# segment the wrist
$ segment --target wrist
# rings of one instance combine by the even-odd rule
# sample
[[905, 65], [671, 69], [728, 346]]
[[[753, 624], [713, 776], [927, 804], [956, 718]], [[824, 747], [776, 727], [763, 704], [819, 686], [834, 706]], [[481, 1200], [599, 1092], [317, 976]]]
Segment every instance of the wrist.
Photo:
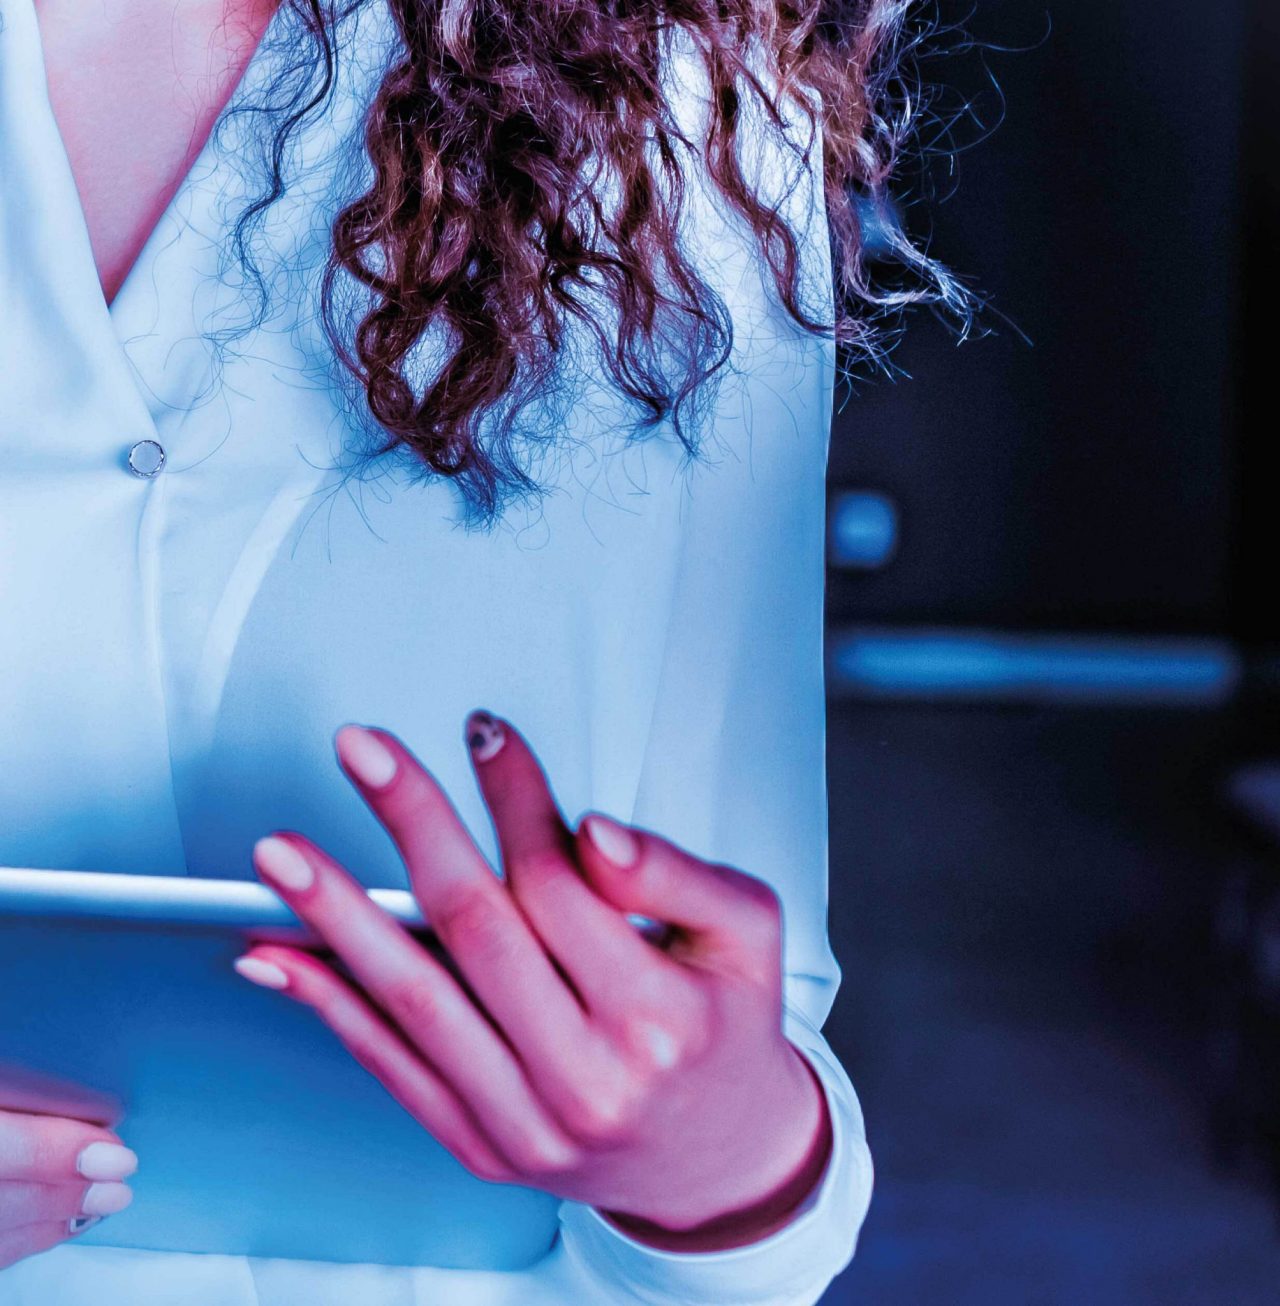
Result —
[[599, 1210], [607, 1222], [634, 1239], [660, 1249], [680, 1252], [717, 1251], [757, 1242], [787, 1227], [797, 1210], [818, 1187], [827, 1173], [833, 1147], [833, 1132], [825, 1090], [809, 1060], [796, 1050], [795, 1055], [803, 1063], [819, 1105], [819, 1122], [804, 1156], [790, 1174], [762, 1197], [689, 1227], [674, 1229], [652, 1220], [621, 1212]]

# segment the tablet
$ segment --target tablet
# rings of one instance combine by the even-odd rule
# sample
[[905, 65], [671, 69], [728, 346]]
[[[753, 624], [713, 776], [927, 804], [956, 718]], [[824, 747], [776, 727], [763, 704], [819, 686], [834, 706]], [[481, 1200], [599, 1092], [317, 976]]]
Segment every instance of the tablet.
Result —
[[[252, 940], [319, 944], [274, 893], [259, 883], [0, 867], [0, 1108], [69, 1115], [115, 1127], [140, 1157], [131, 1207], [77, 1236], [79, 1242], [142, 1249], [496, 1270], [525, 1267], [545, 1255], [557, 1235], [559, 1198], [536, 1189], [490, 1183], [473, 1176], [361, 1067], [311, 1009], [243, 981], [231, 964]], [[417, 933], [441, 960], [446, 960], [407, 891], [371, 890], [371, 898]]]

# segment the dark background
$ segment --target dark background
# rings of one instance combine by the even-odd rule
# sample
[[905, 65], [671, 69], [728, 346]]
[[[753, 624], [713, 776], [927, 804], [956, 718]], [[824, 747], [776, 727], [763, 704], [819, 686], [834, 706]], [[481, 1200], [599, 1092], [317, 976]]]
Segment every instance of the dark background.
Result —
[[[1267, 829], [1268, 759], [1280, 756], [1276, 601], [1280, 530], [1271, 453], [1269, 328], [1275, 282], [1278, 138], [1271, 96], [1280, 74], [1280, 5], [1078, 0], [1045, 8], [1002, 0], [939, 7], [995, 51], [959, 53], [924, 66], [975, 114], [959, 124], [955, 186], [937, 163], [938, 201], [907, 209], [909, 225], [933, 230], [932, 250], [992, 297], [991, 332], [958, 345], [928, 314], [917, 314], [894, 358], [910, 379], [862, 381], [837, 414], [829, 467], [833, 511], [849, 490], [886, 494], [899, 511], [897, 552], [879, 569], [830, 565], [828, 623], [832, 643], [863, 628], [1027, 634], [1047, 642], [1078, 634], [1172, 646], [1190, 636], [1208, 640], [1239, 674], [1200, 699], [1010, 688], [975, 696], [954, 685], [884, 696], [830, 671], [831, 936], [845, 976], [826, 1032], [860, 1090], [878, 1187], [855, 1259], [825, 1300], [891, 1306], [1042, 1304], [1242, 1306], [1280, 1301], [1280, 976], [1280, 814]], [[1243, 767], [1263, 776], [1261, 809], [1231, 799]]]

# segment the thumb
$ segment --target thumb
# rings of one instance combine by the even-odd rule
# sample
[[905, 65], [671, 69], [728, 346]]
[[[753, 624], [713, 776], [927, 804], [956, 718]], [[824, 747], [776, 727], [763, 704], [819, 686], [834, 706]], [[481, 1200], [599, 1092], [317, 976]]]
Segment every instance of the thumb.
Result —
[[640, 913], [673, 926], [695, 954], [701, 959], [759, 976], [762, 966], [781, 971], [782, 909], [776, 893], [766, 882], [729, 866], [701, 859], [661, 836], [593, 812], [582, 818], [576, 833], [578, 860], [587, 881], [600, 896], [624, 912]]

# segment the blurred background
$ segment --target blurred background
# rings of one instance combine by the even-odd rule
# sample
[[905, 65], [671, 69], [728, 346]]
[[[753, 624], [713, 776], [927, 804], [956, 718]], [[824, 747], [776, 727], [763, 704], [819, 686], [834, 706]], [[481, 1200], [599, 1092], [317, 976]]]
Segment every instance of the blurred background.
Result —
[[953, 181], [934, 163], [939, 200], [904, 210], [909, 225], [933, 230], [932, 250], [993, 298], [992, 333], [962, 344], [920, 313], [893, 358], [910, 379], [862, 381], [837, 415], [831, 450], [828, 597], [832, 940], [845, 977], [826, 1031], [860, 1090], [879, 1178], [856, 1258], [825, 1300], [881, 1306], [1250, 1306], [1280, 1302], [1280, 513], [1268, 397], [1278, 367], [1265, 354], [1276, 290], [1279, 138], [1271, 93], [1280, 80], [1280, 6], [1259, 0], [1206, 5], [1078, 0], [1043, 7], [1006, 0], [942, 1], [940, 14], [992, 48], [932, 61], [923, 72], [974, 106]]

